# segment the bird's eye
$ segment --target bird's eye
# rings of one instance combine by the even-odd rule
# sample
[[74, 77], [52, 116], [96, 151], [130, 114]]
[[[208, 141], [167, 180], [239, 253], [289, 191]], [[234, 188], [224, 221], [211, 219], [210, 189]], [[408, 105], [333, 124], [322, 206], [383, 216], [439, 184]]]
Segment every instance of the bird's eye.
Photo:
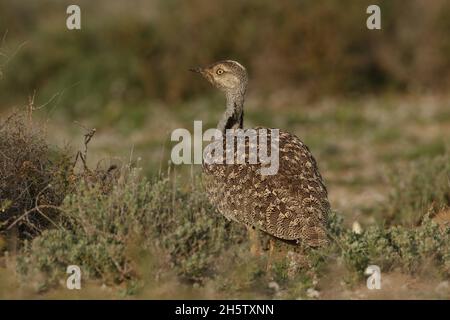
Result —
[[224, 70], [219, 68], [216, 72], [219, 76], [220, 75], [224, 73]]

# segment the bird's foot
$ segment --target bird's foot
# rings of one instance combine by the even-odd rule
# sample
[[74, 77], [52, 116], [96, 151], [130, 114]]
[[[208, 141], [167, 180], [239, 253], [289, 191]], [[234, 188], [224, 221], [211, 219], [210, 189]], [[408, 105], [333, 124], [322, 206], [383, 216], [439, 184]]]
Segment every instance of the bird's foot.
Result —
[[248, 227], [249, 238], [250, 244], [250, 254], [255, 257], [257, 257], [261, 256], [261, 250], [260, 241], [258, 233], [258, 230], [257, 230], [252, 227]]

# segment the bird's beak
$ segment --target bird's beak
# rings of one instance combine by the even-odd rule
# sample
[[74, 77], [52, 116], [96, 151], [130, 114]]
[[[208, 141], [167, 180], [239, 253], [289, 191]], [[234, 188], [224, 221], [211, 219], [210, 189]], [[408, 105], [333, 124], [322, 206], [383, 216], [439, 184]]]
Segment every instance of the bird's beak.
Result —
[[196, 68], [190, 68], [189, 71], [197, 73], [203, 73], [203, 68], [199, 67], [194, 67]]
[[207, 68], [198, 67], [194, 67], [196, 68], [192, 68], [188, 70], [192, 72], [198, 73], [209, 82], [210, 82], [212, 85], [214, 81]]

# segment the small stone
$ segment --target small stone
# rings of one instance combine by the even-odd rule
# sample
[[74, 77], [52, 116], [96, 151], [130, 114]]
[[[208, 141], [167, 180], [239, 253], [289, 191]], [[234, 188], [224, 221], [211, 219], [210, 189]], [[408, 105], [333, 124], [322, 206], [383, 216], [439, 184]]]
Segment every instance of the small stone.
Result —
[[278, 292], [280, 289], [280, 287], [277, 282], [273, 281], [272, 281], [270, 282], [269, 282], [268, 286], [269, 288], [275, 290], [273, 291]]
[[444, 294], [448, 292], [450, 288], [449, 281], [442, 281], [436, 286], [435, 291], [440, 294]]
[[308, 288], [306, 292], [306, 295], [310, 298], [315, 299], [319, 298], [320, 294], [321, 293], [313, 288]]
[[362, 228], [358, 221], [354, 221], [352, 225], [352, 229], [353, 233], [360, 234], [362, 233]]

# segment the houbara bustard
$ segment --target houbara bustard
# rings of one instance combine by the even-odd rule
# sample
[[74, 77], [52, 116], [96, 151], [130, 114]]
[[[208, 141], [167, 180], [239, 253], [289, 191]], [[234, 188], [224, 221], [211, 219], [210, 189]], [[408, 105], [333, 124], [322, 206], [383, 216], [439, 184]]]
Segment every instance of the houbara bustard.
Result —
[[[209, 198], [212, 204], [216, 206], [219, 212], [229, 219], [245, 224], [249, 229], [252, 236], [252, 229], [258, 229], [278, 239], [303, 245], [307, 247], [319, 247], [328, 244], [327, 229], [327, 221], [330, 209], [326, 188], [314, 158], [306, 145], [295, 135], [279, 130], [278, 139], [279, 162], [278, 173], [271, 175], [262, 175], [260, 170], [262, 166], [260, 160], [255, 164], [246, 163], [242, 164], [203, 164], [203, 178]], [[199, 73], [215, 87], [224, 92], [226, 97], [226, 110], [216, 128], [222, 132], [224, 137], [229, 129], [243, 129], [244, 99], [248, 82], [248, 75], [245, 67], [236, 61], [226, 60], [217, 62], [207, 67], [199, 67], [189, 70]], [[255, 240], [254, 230], [252, 239]], [[268, 133], [274, 129], [267, 129]], [[259, 140], [257, 148], [261, 146]]]

